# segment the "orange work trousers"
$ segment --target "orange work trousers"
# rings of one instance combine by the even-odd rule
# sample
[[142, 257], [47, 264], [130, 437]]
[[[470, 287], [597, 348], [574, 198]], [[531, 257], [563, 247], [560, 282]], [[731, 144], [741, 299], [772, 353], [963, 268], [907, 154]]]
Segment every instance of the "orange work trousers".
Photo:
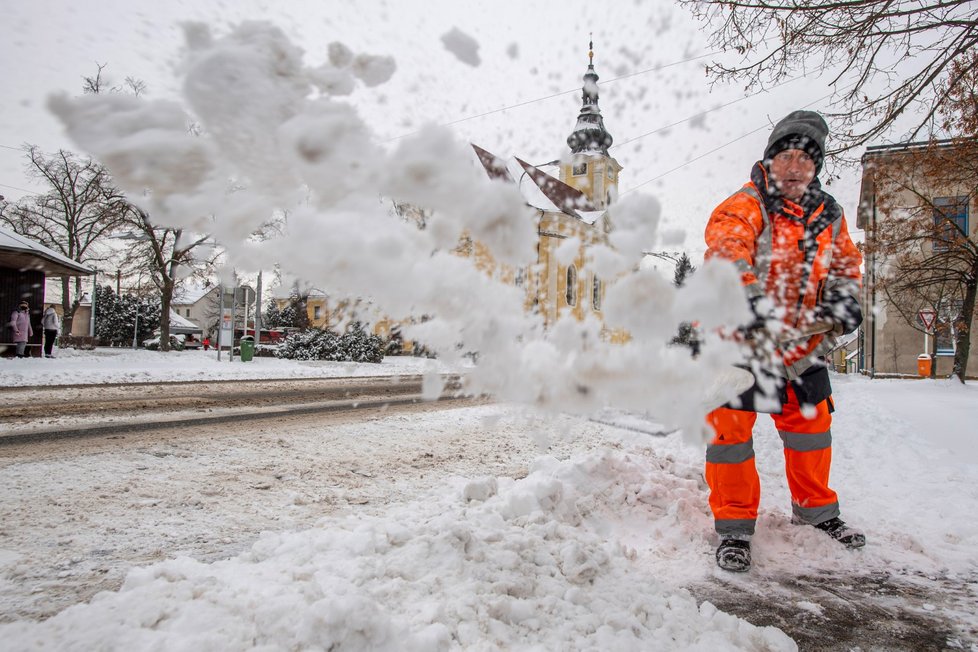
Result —
[[[760, 484], [755, 465], [752, 433], [758, 413], [719, 407], [706, 417], [715, 434], [706, 452], [706, 479], [710, 489], [709, 503], [715, 520], [716, 531], [722, 536], [746, 536], [754, 533], [760, 494]], [[793, 520], [814, 525], [839, 515], [838, 497], [828, 486], [831, 462], [831, 424], [830, 399], [821, 402], [806, 419], [791, 385], [787, 389], [787, 400], [781, 414], [772, 416], [783, 442], [787, 480], [792, 502]]]

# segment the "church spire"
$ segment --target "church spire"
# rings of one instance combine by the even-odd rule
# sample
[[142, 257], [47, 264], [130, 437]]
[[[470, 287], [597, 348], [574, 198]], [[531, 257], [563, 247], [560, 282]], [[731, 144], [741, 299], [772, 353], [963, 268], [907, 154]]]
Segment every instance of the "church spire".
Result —
[[568, 144], [572, 153], [595, 152], [608, 156], [608, 149], [612, 144], [613, 138], [605, 128], [598, 104], [598, 87], [597, 82], [599, 78], [593, 67], [593, 39], [589, 43], [589, 65], [583, 78], [582, 99], [582, 105], [575, 129], [567, 139]]

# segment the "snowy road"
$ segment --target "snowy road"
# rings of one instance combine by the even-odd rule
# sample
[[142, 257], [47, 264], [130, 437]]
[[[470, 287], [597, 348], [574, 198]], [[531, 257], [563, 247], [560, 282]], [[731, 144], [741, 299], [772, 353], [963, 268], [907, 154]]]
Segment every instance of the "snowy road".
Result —
[[[303, 415], [313, 416], [328, 412], [356, 409], [383, 409], [423, 402], [424, 382], [422, 376], [380, 376], [372, 378], [340, 377], [336, 378], [247, 381], [152, 382], [100, 385], [76, 385], [0, 388], [0, 445], [89, 436], [99, 436], [167, 428], [193, 428], [208, 425]], [[459, 376], [449, 375], [442, 378], [444, 389], [439, 400], [466, 401]]]
[[[0, 447], [0, 472], [4, 485], [4, 499], [0, 505], [0, 549], [19, 551], [5, 580], [0, 578], [0, 622], [26, 618], [45, 618], [102, 590], [117, 590], [130, 568], [182, 555], [210, 561], [232, 556], [250, 548], [263, 530], [299, 530], [314, 526], [320, 518], [349, 512], [383, 512], [393, 503], [408, 502], [453, 474], [522, 476], [540, 451], [519, 427], [492, 427], [492, 436], [485, 436], [485, 422], [495, 423], [497, 409], [490, 406], [445, 410], [440, 416], [418, 420], [419, 413], [443, 409], [447, 404], [426, 402], [394, 408], [282, 416], [275, 419], [36, 443], [15, 443]], [[555, 452], [589, 451], [601, 440], [587, 434], [571, 443], [556, 442]], [[51, 405], [57, 403], [56, 392], [50, 392]], [[105, 394], [122, 389], [101, 388]], [[63, 390], [73, 397], [78, 389]]]

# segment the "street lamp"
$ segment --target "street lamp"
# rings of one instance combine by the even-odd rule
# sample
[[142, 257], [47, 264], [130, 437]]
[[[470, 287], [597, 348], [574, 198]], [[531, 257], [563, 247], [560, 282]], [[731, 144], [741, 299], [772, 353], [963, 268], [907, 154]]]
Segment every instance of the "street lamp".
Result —
[[138, 324], [141, 304], [137, 303], [135, 307], [135, 312], [134, 329], [132, 349], [137, 350], [138, 328]]

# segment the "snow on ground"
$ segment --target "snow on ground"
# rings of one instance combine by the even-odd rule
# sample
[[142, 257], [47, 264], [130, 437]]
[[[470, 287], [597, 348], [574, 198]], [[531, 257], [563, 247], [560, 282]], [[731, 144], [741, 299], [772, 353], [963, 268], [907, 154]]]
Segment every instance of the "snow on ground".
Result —
[[387, 356], [381, 364], [283, 360], [271, 357], [256, 357], [248, 362], [241, 362], [237, 356], [231, 361], [226, 350], [218, 362], [216, 351], [193, 350], [164, 353], [142, 349], [114, 348], [101, 347], [93, 351], [57, 349], [55, 359], [5, 359], [0, 362], [0, 387], [7, 386], [83, 384], [182, 381], [311, 378], [361, 376], [411, 375], [435, 371], [447, 373], [452, 370], [434, 360], [409, 356]]
[[[685, 443], [679, 434], [658, 438], [596, 422], [588, 425], [609, 443], [593, 451], [537, 458], [525, 477], [489, 476], [465, 469], [466, 475], [447, 479], [423, 495], [389, 507], [324, 518], [310, 529], [264, 533], [246, 553], [211, 563], [185, 555], [132, 571], [119, 592], [105, 592], [44, 622], [21, 621], [0, 626], [0, 637], [15, 649], [541, 649], [792, 650], [796, 644], [779, 629], [752, 625], [693, 597], [687, 588], [718, 580], [746, 587], [804, 574], [857, 575], [878, 572], [914, 578], [946, 578], [970, 592], [963, 603], [975, 605], [978, 573], [978, 528], [972, 510], [978, 499], [978, 470], [970, 446], [978, 410], [978, 387], [943, 381], [875, 380], [836, 376], [833, 484], [842, 501], [843, 516], [866, 531], [869, 542], [864, 550], [847, 551], [812, 528], [792, 526], [779, 439], [769, 418], [761, 417], [754, 437], [763, 490], [753, 570], [744, 577], [725, 574], [713, 565], [714, 538], [702, 475], [702, 450]], [[521, 409], [497, 406], [382, 420], [390, 437], [406, 437], [420, 429], [454, 427], [492, 439], [493, 429], [520, 423]], [[974, 609], [934, 594], [922, 601], [898, 595], [908, 609], [939, 615], [965, 630], [978, 628]], [[525, 436], [546, 448], [548, 435], [578, 429], [582, 419], [553, 415], [550, 434], [526, 421]], [[0, 374], [29, 365], [67, 368], [80, 355], [53, 360], [0, 361]], [[799, 618], [818, 618], [823, 609], [818, 596], [796, 601]], [[39, 484], [49, 481], [51, 465], [38, 464], [16, 471]], [[101, 381], [128, 380], [134, 371], [116, 358], [116, 371], [105, 371]], [[79, 484], [95, 459], [60, 468], [59, 479], [76, 472]], [[9, 572], [20, 551], [0, 551], [0, 568]], [[947, 648], [975, 649], [975, 641], [948, 639]], [[124, 529], [128, 515], [119, 513], [117, 526]]]

